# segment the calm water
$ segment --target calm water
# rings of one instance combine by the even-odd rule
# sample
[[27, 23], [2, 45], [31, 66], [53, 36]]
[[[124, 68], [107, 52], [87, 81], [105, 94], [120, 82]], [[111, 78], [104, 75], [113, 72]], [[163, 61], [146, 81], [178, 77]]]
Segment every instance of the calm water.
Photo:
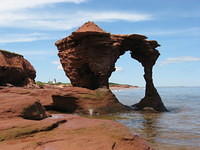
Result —
[[[118, 121], [133, 129], [138, 135], [143, 137], [150, 142], [153, 147], [160, 150], [200, 150], [200, 87], [195, 87], [185, 88], [187, 87], [179, 88], [181, 87], [165, 88], [157, 88], [166, 106], [170, 112], [164, 113], [157, 113], [152, 111], [138, 112], [125, 113], [120, 115], [129, 119], [123, 119]], [[144, 95], [144, 88], [139, 88], [137, 89], [133, 89], [113, 90], [113, 92], [123, 104], [129, 105], [137, 103]]]

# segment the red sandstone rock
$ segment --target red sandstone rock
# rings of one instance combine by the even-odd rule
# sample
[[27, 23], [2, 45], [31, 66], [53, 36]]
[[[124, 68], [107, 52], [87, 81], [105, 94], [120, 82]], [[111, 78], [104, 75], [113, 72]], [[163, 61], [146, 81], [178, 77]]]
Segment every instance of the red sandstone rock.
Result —
[[26, 89], [18, 87], [18, 88], [15, 87], [7, 88], [4, 87], [0, 88], [0, 118], [4, 119], [5, 118], [22, 117], [27, 119], [38, 120], [48, 117], [43, 107], [40, 103], [41, 103], [44, 105], [49, 105], [52, 103], [51, 96], [50, 94], [49, 95], [46, 93], [52, 93], [51, 92], [51, 91], [46, 92], [45, 90], [35, 89]]
[[23, 109], [20, 115], [22, 118], [26, 119], [37, 120], [41, 120], [48, 117], [48, 116], [45, 111], [45, 109], [41, 104], [41, 103], [37, 101], [33, 103], [29, 105], [28, 104], [25, 108], [24, 106]]
[[145, 141], [136, 135], [134, 135], [125, 127], [115, 122], [108, 120], [93, 119], [89, 119], [73, 115], [53, 115], [52, 117], [41, 121], [35, 121], [25, 120], [17, 118], [6, 120], [0, 120], [0, 149], [5, 150], [153, 150]]
[[107, 89], [103, 89], [92, 90], [80, 88], [70, 88], [74, 91], [69, 90], [70, 89], [68, 88], [64, 89], [62, 93], [55, 95], [52, 96], [53, 100], [53, 107], [56, 109], [70, 113], [78, 113], [89, 114], [90, 112], [95, 115], [96, 114], [105, 114], [119, 112], [130, 110], [126, 107], [119, 103], [117, 99], [111, 91]]
[[25, 59], [24, 59], [22, 55], [17, 54], [6, 51], [0, 50], [0, 85], [13, 84], [11, 85], [20, 86], [29, 86], [27, 87], [33, 86], [35, 77], [36, 77], [36, 72], [32, 65]]
[[6, 118], [21, 117], [27, 119], [36, 120], [40, 120], [45, 118], [49, 115], [47, 115], [44, 108], [41, 104], [36, 98], [37, 97], [28, 95], [28, 91], [26, 91], [20, 88], [21, 90], [17, 89], [19, 90], [17, 94], [15, 91], [15, 88], [10, 88], [12, 89], [7, 88], [5, 89], [1, 89], [0, 92], [0, 118], [2, 119]]
[[[100, 108], [100, 103], [95, 102], [95, 100], [102, 100], [109, 106], [106, 108], [112, 110], [113, 101], [110, 105], [109, 102], [113, 100], [112, 94], [108, 91], [98, 91], [71, 87], [67, 88], [37, 89], [30, 89], [18, 87], [0, 87], [0, 149], [5, 150], [45, 150], [49, 149], [58, 150], [99, 150], [97, 149], [106, 150], [110, 149], [119, 150], [152, 150], [144, 140], [137, 136], [132, 134], [127, 128], [115, 122], [107, 120], [91, 119], [80, 117], [75, 115], [57, 114], [52, 114], [51, 117], [38, 121], [32, 120], [27, 120], [20, 118], [22, 117], [30, 119], [38, 119], [37, 116], [44, 116], [44, 110], [41, 106], [40, 103], [49, 107], [53, 102], [52, 95], [60, 95], [65, 98], [70, 96], [82, 101], [76, 103], [79, 107], [78, 111], [83, 110], [87, 111], [88, 107], [96, 105]], [[64, 101], [64, 105], [68, 106], [69, 102], [65, 102], [71, 99], [66, 98]], [[36, 100], [40, 100], [39, 104]], [[104, 104], [102, 108], [106, 107]], [[102, 95], [104, 99], [101, 99]], [[101, 94], [108, 94], [106, 95]]]
[[76, 32], [106, 32], [103, 30], [98, 26], [94, 23], [92, 22], [88, 22], [86, 23], [75, 31]]
[[127, 51], [131, 51], [131, 57], [137, 60], [141, 63], [144, 68], [145, 75], [144, 76], [146, 83], [146, 91], [145, 96], [142, 101], [134, 106], [138, 109], [142, 109], [145, 107], [152, 107], [156, 110], [161, 111], [167, 111], [153, 83], [152, 74], [152, 70], [155, 63], [160, 54], [156, 49], [159, 45], [156, 41], [148, 40], [146, 36], [136, 34], [124, 35], [118, 35], [112, 34], [105, 32], [92, 22], [87, 22], [81, 27], [76, 31], [69, 36], [63, 39], [56, 42], [56, 45], [59, 51], [58, 55], [66, 75], [70, 80], [73, 86], [82, 87], [94, 90], [100, 88], [109, 88], [108, 80], [112, 73], [115, 69], [115, 64], [119, 57]]
[[[109, 91], [111, 90], [105, 89], [91, 90], [83, 88], [68, 87], [64, 88], [57, 88], [53, 87], [48, 89], [26, 89], [18, 87], [4, 88], [0, 89], [0, 118], [10, 118], [20, 116], [31, 119], [36, 119], [39, 117], [45, 118], [45, 114], [42, 108], [38, 102], [49, 109], [71, 113], [80, 113], [89, 114], [89, 110], [92, 109], [94, 114], [104, 114], [108, 113], [119, 112], [127, 110], [128, 109], [117, 101], [116, 97]], [[22, 110], [26, 110], [25, 112]]]

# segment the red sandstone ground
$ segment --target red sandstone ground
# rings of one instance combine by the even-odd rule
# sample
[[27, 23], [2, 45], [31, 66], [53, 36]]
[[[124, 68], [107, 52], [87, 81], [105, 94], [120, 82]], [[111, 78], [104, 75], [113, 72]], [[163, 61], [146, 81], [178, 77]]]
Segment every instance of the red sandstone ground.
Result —
[[2, 88], [0, 91], [0, 98], [1, 102], [0, 109], [0, 116], [19, 116], [22, 111], [20, 106], [28, 107], [33, 104], [37, 102], [41, 103], [44, 106], [50, 107], [70, 113], [82, 113], [87, 114], [89, 113], [89, 109], [93, 109], [94, 113], [103, 114], [123, 111], [128, 109], [124, 105], [120, 104], [116, 98], [111, 92], [111, 91], [107, 89], [103, 89], [91, 90], [84, 88], [72, 87], [58, 88], [51, 86], [52, 87], [42, 89], [36, 88], [32, 88], [32, 89], [16, 87], [6, 88]]
[[[0, 150], [110, 150], [151, 150], [151, 148], [147, 145], [145, 141], [132, 133], [125, 127], [120, 124], [113, 121], [107, 120], [94, 119], [84, 118], [76, 115], [64, 114], [52, 114], [52, 116], [42, 120], [31, 120], [23, 119], [21, 115], [24, 110], [28, 111], [28, 115], [29, 117], [33, 116], [44, 115], [44, 111], [41, 111], [41, 106], [37, 110], [38, 105], [33, 105], [37, 102], [39, 102], [43, 105], [49, 105], [53, 103], [52, 94], [62, 94], [62, 90], [69, 93], [74, 94], [78, 92], [84, 94], [88, 94], [88, 90], [81, 88], [73, 88], [61, 89], [57, 88], [41, 89], [32, 89], [18, 88], [14, 87], [12, 88], [0, 87]], [[31, 110], [36, 110], [39, 112], [34, 112]], [[49, 114], [46, 111], [45, 114]]]
[[24, 120], [17, 118], [6, 120], [0, 120], [0, 141], [0, 150], [151, 150], [151, 148], [147, 145], [145, 141], [140, 138], [136, 135], [131, 134], [125, 127], [115, 122], [108, 120], [104, 120], [83, 118], [75, 115], [53, 115], [53, 117], [40, 121], [36, 121]]

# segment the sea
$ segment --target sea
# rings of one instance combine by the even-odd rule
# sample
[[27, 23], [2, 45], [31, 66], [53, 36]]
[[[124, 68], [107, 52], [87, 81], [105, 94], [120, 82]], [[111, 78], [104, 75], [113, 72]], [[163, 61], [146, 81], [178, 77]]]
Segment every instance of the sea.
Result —
[[[151, 110], [139, 111], [130, 111], [132, 112], [118, 114], [121, 119], [116, 120], [121, 123], [130, 128], [133, 133], [142, 137], [147, 140], [152, 147], [156, 149], [163, 150], [200, 150], [200, 87], [158, 87], [157, 89], [163, 101], [169, 112], [159, 113]], [[131, 105], [136, 103], [140, 101], [140, 99], [144, 97], [145, 89], [143, 88], [131, 88], [127, 89], [112, 90], [113, 92], [120, 102], [126, 105]]]

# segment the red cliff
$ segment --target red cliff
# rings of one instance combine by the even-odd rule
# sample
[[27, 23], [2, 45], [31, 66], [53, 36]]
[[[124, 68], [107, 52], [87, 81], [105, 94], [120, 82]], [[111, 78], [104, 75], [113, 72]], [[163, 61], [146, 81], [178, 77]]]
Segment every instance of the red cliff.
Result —
[[9, 51], [0, 50], [0, 85], [13, 84], [11, 85], [18, 86], [31, 86], [33, 85], [35, 81], [34, 80], [36, 76], [36, 72], [32, 65], [21, 55], [15, 53], [7, 52]]

